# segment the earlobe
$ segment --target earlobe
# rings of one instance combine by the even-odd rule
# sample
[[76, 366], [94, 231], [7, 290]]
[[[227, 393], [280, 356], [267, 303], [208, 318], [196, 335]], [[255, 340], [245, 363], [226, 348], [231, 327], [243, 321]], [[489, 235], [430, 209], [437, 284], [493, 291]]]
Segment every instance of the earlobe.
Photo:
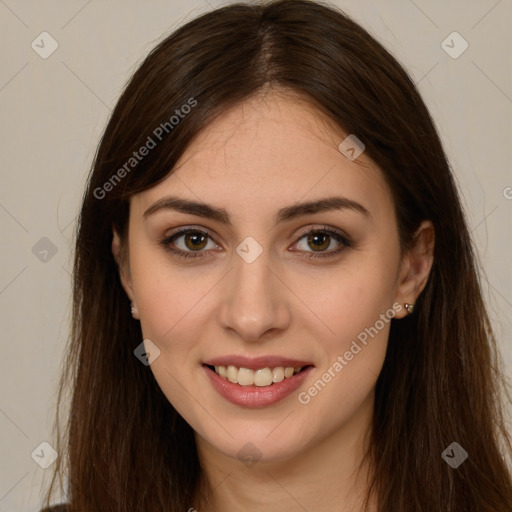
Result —
[[418, 297], [426, 286], [434, 260], [435, 231], [431, 221], [423, 221], [415, 234], [415, 242], [413, 247], [405, 254], [402, 262], [396, 295], [396, 301], [402, 305], [402, 309], [395, 317], [402, 318], [412, 312], [411, 305], [414, 307]]
[[122, 245], [121, 239], [115, 227], [113, 227], [113, 237], [111, 247], [113, 256], [118, 266], [120, 280], [124, 290], [131, 302], [131, 313], [134, 318], [139, 319], [138, 309], [134, 295], [132, 282], [128, 259], [124, 253], [124, 249]]
[[131, 313], [134, 319], [140, 319], [140, 318], [137, 306], [136, 305], [133, 301], [131, 304]]

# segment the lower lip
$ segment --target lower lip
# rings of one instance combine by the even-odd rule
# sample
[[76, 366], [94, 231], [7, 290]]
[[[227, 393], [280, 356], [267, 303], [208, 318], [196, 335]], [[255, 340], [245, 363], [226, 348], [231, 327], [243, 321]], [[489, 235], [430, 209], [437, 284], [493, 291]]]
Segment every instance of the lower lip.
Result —
[[301, 372], [278, 383], [274, 383], [269, 386], [261, 387], [252, 385], [244, 386], [234, 383], [220, 376], [214, 371], [203, 365], [203, 367], [207, 374], [213, 386], [220, 395], [232, 403], [236, 405], [252, 408], [264, 407], [272, 405], [284, 399], [296, 390], [302, 383], [313, 367], [309, 366]]

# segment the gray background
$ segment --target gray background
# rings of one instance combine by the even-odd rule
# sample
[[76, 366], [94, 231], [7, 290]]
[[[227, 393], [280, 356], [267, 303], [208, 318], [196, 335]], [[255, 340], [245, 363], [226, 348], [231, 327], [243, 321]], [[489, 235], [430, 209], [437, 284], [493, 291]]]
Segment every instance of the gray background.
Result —
[[[74, 227], [87, 172], [108, 117], [127, 79], [156, 42], [182, 23], [222, 3], [211, 0], [90, 1], [33, 1], [0, 0], [1, 40], [3, 63], [0, 70], [1, 141], [0, 216], [2, 243], [0, 274], [0, 313], [2, 333], [0, 424], [1, 441], [0, 512], [39, 511], [41, 486], [47, 484], [53, 465], [44, 471], [30, 456], [43, 440], [51, 443], [51, 429], [54, 416], [56, 387], [69, 326], [71, 253]], [[360, 22], [402, 62], [414, 78], [438, 126], [462, 194], [469, 222], [485, 272], [482, 282], [501, 347], [508, 376], [512, 373], [512, 264], [512, 206], [511, 141], [512, 85], [510, 49], [512, 45], [512, 0], [423, 0], [361, 1], [340, 0], [335, 3]], [[453, 59], [441, 43], [456, 30], [469, 45], [465, 52]], [[50, 39], [38, 36], [46, 30], [58, 43], [58, 49], [45, 60], [30, 46], [34, 40], [44, 52], [50, 48]], [[462, 50], [462, 40], [453, 37], [446, 40], [452, 53]]]

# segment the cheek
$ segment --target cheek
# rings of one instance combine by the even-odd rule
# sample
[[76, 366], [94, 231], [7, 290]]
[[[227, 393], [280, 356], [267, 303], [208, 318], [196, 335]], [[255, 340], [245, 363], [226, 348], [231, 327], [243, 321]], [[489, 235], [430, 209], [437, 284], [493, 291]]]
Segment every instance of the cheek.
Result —
[[166, 255], [159, 255], [154, 252], [141, 250], [133, 254], [131, 268], [135, 294], [140, 315], [143, 338], [151, 340], [160, 350], [159, 356], [151, 365], [151, 370], [160, 388], [168, 400], [190, 425], [200, 424], [192, 397], [197, 395], [197, 364], [199, 357], [200, 340], [204, 337], [204, 317], [207, 313], [208, 291], [214, 283], [194, 275], [192, 271], [172, 265], [166, 260]]
[[363, 273], [357, 272], [337, 283], [330, 283], [328, 300], [320, 298], [317, 304], [323, 321], [330, 329], [330, 335], [321, 337], [323, 354], [321, 363], [308, 387], [297, 397], [309, 418], [316, 418], [311, 428], [327, 432], [348, 421], [370, 399], [386, 355], [388, 337], [392, 319], [396, 315], [393, 306], [393, 279], [385, 272], [374, 266]]
[[[326, 338], [332, 340], [331, 349], [342, 349], [366, 329], [374, 325], [386, 311], [390, 310], [394, 301], [395, 284], [394, 263], [393, 258], [377, 257], [371, 254], [353, 256], [351, 262], [345, 265], [341, 265], [339, 269], [315, 280], [315, 287], [311, 286], [310, 279], [303, 278], [304, 292], [308, 281], [310, 292], [308, 296], [308, 303], [313, 311], [318, 312], [318, 316], [329, 330], [331, 335]], [[379, 327], [387, 334], [385, 329], [379, 323]]]
[[166, 368], [186, 379], [201, 358], [200, 352], [201, 344], [207, 336], [206, 327], [211, 324], [211, 319], [215, 318], [214, 309], [219, 300], [215, 286], [224, 273], [215, 271], [207, 272], [196, 267], [180, 266], [171, 262], [165, 251], [155, 251], [154, 247], [147, 250], [143, 247], [135, 250], [131, 260], [131, 271], [140, 319], [143, 337], [149, 339], [157, 345], [161, 352], [160, 364], [164, 363]]
[[346, 287], [331, 296], [332, 301], [324, 306], [325, 322], [335, 334], [329, 337], [323, 337], [324, 356], [318, 378], [325, 383], [333, 382], [331, 389], [331, 398], [336, 402], [344, 405], [350, 409], [361, 401], [374, 385], [385, 358], [391, 321], [395, 313], [390, 302], [390, 295], [384, 291], [386, 287], [377, 290], [375, 281], [371, 281], [366, 288], [354, 282], [352, 286], [348, 282]]
[[188, 278], [188, 274], [182, 272], [175, 266], [169, 264], [164, 253], [160, 255], [160, 250], [142, 247], [137, 247], [130, 255], [131, 269], [134, 291], [140, 316], [143, 335], [158, 344], [160, 349], [169, 348], [171, 340], [181, 340], [175, 335], [187, 318], [187, 314], [193, 310], [195, 304], [199, 307], [198, 301], [204, 286]]
[[314, 417], [323, 418], [333, 427], [340, 422], [346, 421], [371, 394], [385, 359], [391, 321], [396, 312], [393, 308], [395, 279], [395, 265], [399, 254], [390, 247], [388, 251], [362, 252], [352, 259], [351, 263], [331, 274], [333, 279], [323, 279], [323, 293], [316, 292], [311, 298], [313, 302], [311, 309], [318, 311], [322, 321], [329, 329], [328, 334], [321, 337], [323, 353], [321, 364], [311, 384], [298, 399]]

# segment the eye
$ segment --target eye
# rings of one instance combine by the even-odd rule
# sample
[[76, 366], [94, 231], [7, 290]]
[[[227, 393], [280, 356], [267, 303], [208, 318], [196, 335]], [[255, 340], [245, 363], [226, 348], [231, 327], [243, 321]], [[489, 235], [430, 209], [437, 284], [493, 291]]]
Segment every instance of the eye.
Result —
[[[182, 230], [167, 237], [163, 240], [161, 242], [165, 249], [181, 257], [187, 258], [204, 257], [201, 250], [207, 248], [208, 239], [210, 238], [215, 248], [219, 247], [213, 242], [209, 233], [198, 229], [185, 229], [187, 230]], [[182, 241], [176, 243], [176, 241], [182, 239]]]
[[[301, 249], [308, 253], [304, 256], [308, 258], [328, 257], [332, 257], [337, 255], [347, 248], [352, 247], [352, 242], [346, 235], [341, 232], [328, 227], [327, 225], [321, 228], [315, 228], [307, 230], [299, 239], [296, 246], [300, 246], [301, 240], [306, 239]], [[331, 245], [333, 239], [340, 245], [337, 249], [331, 250], [327, 250]], [[307, 251], [308, 247], [313, 248], [313, 251]]]
[[[326, 257], [332, 257], [340, 253], [347, 248], [353, 246], [351, 241], [344, 233], [325, 226], [322, 228], [316, 228], [310, 229], [303, 233], [298, 240], [295, 245], [301, 244], [301, 240], [305, 239], [305, 247], [299, 248], [300, 251], [307, 253], [303, 257], [311, 258]], [[219, 247], [208, 232], [195, 228], [189, 228], [172, 234], [163, 239], [160, 243], [166, 250], [182, 258], [188, 258], [207, 257], [204, 253], [203, 249], [215, 249]], [[333, 240], [339, 244], [339, 247], [333, 250], [327, 250], [332, 244]], [[209, 238], [212, 243], [213, 247], [208, 247]], [[308, 247], [312, 247], [313, 251], [306, 250]]]

